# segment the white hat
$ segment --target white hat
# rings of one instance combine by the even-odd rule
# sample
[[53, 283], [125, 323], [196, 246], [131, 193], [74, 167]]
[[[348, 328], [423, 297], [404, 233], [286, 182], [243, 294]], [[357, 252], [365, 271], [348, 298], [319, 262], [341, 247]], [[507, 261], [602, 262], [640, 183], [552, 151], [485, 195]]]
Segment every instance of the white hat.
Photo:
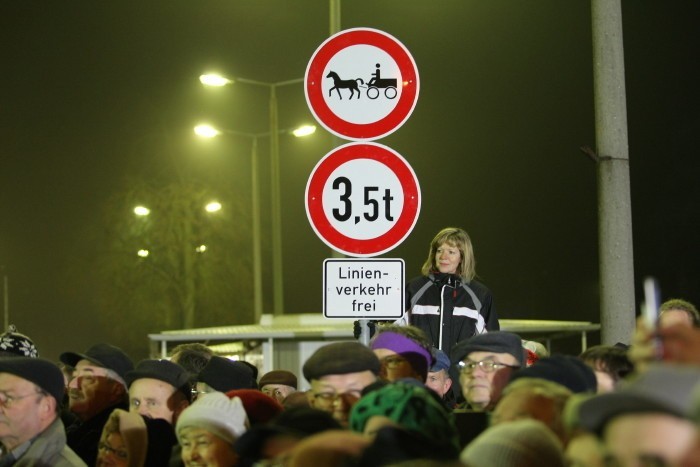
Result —
[[240, 398], [236, 397], [229, 399], [224, 393], [214, 392], [198, 398], [194, 403], [183, 411], [178, 418], [176, 426], [177, 441], [181, 441], [181, 432], [183, 428], [190, 427], [203, 428], [231, 444], [247, 430], [248, 422], [246, 413]]

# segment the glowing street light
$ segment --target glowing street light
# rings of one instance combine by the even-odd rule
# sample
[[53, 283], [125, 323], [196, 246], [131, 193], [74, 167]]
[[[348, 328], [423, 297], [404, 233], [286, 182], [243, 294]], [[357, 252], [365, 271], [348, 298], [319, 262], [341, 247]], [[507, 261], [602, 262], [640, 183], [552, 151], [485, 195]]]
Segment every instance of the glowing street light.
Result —
[[283, 282], [282, 242], [281, 223], [280, 165], [279, 156], [279, 127], [277, 93], [277, 88], [283, 86], [304, 83], [304, 78], [290, 80], [271, 83], [243, 78], [230, 79], [217, 75], [200, 75], [200, 82], [209, 86], [215, 85], [224, 86], [234, 82], [269, 88], [269, 98], [268, 102], [269, 116], [270, 162], [272, 183], [271, 188], [272, 219], [271, 217], [273, 290], [274, 316], [283, 314], [284, 303]]
[[316, 126], [314, 125], [304, 125], [292, 131], [292, 134], [296, 137], [302, 137], [307, 136], [313, 134], [316, 130]]
[[142, 258], [144, 258], [148, 257], [150, 253], [149, 250], [145, 249], [140, 249], [139, 251], [138, 249], [137, 255]]
[[[259, 138], [268, 137], [270, 133], [253, 134], [227, 129], [219, 129], [209, 125], [202, 124], [195, 127], [194, 131], [198, 136], [210, 139], [221, 134], [227, 134], [235, 136], [248, 138], [252, 139], [251, 156], [252, 225], [253, 252], [253, 280], [254, 302], [254, 312], [257, 323], [262, 315], [263, 292], [262, 287], [262, 249], [260, 211], [259, 177], [257, 148]], [[294, 129], [279, 130], [278, 133], [291, 134], [297, 137], [303, 137], [313, 134], [317, 128], [312, 125], [305, 125]], [[272, 183], [274, 187], [274, 177]]]
[[201, 124], [194, 127], [194, 131], [198, 136], [206, 138], [213, 138], [221, 134], [221, 131], [212, 126], [208, 124]]
[[144, 216], [148, 216], [150, 213], [150, 209], [144, 206], [138, 205], [140, 206], [136, 206], [133, 210], [134, 214], [135, 214], [142, 217]]
[[218, 87], [222, 87], [233, 83], [233, 81], [224, 77], [220, 75], [211, 73], [212, 74], [204, 74], [200, 75], [199, 80], [203, 85], [207, 86]]
[[217, 201], [212, 201], [205, 206], [205, 210], [210, 213], [219, 212], [222, 208], [222, 204]]

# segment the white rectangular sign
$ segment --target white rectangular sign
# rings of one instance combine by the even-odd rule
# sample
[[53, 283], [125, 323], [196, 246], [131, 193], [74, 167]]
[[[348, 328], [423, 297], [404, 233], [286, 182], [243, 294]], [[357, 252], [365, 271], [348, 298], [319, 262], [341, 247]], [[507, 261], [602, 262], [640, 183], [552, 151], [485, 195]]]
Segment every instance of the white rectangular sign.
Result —
[[400, 259], [342, 259], [324, 259], [323, 290], [323, 302], [324, 316], [328, 318], [345, 318], [398, 319], [403, 316], [405, 296], [404, 289], [404, 261]]

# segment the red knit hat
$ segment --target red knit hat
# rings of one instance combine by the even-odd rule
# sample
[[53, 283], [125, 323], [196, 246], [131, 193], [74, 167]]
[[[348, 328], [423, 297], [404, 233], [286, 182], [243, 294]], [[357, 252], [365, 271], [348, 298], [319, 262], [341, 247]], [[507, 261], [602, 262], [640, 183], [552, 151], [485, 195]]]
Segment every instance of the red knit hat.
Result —
[[283, 411], [283, 406], [274, 399], [255, 389], [237, 389], [226, 392], [226, 394], [229, 398], [240, 397], [251, 426], [258, 424], [266, 423]]

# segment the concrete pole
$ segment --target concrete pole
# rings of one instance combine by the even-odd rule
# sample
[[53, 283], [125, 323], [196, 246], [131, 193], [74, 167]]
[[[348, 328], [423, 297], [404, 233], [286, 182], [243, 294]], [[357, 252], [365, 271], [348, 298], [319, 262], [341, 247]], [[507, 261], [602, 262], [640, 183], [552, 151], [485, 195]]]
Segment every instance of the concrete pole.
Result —
[[259, 325], [263, 310], [262, 269], [261, 223], [260, 200], [259, 178], [258, 143], [258, 136], [252, 136], [251, 161], [251, 177], [252, 199], [252, 215], [253, 259], [254, 295], [254, 323]]
[[613, 344], [617, 342], [629, 343], [634, 330], [635, 312], [633, 256], [629, 164], [623, 41], [620, 0], [591, 0], [594, 75], [595, 124], [598, 161], [599, 258], [602, 344]]

